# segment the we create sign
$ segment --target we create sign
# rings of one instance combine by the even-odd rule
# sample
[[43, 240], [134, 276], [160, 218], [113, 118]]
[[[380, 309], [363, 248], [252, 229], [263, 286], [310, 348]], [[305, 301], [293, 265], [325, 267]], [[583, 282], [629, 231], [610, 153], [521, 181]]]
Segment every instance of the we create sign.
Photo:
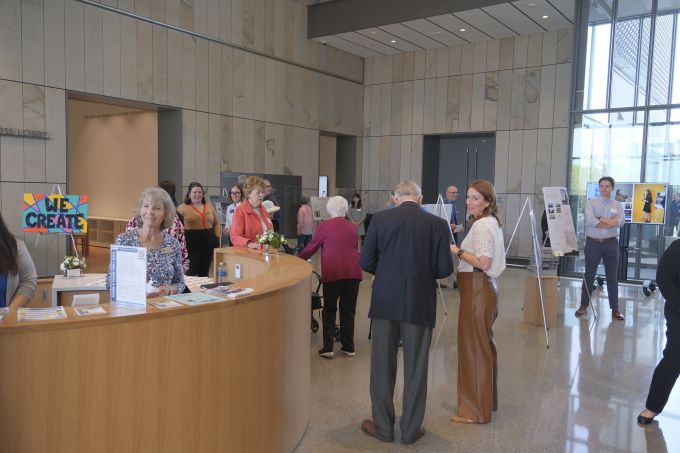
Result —
[[30, 193], [24, 193], [24, 197], [22, 221], [22, 229], [27, 232], [50, 233], [87, 233], [87, 221], [89, 204], [87, 195], [36, 194]]

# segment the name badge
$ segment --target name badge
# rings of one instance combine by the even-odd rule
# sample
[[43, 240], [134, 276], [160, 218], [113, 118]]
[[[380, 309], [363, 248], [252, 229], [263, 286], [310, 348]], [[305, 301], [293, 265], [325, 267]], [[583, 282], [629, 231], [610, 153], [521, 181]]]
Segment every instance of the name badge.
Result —
[[616, 208], [610, 208], [610, 213], [612, 214], [616, 214], [618, 212]]
[[170, 246], [166, 246], [159, 251], [164, 254], [169, 254], [173, 253], [173, 248]]

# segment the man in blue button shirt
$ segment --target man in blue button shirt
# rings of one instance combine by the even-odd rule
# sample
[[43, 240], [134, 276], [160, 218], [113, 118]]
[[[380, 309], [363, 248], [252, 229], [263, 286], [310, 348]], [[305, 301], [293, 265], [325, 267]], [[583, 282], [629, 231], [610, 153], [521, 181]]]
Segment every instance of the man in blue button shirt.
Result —
[[585, 212], [586, 222], [586, 244], [584, 249], [585, 261], [585, 272], [581, 298], [581, 306], [575, 313], [576, 318], [584, 315], [590, 302], [590, 293], [593, 287], [595, 275], [601, 259], [604, 263], [609, 303], [612, 313], [612, 319], [623, 320], [625, 316], [619, 311], [618, 300], [618, 287], [617, 276], [619, 253], [618, 237], [620, 228], [624, 222], [624, 213], [621, 204], [610, 196], [616, 183], [612, 177], [606, 176], [599, 179], [600, 196], [587, 201]]
[[459, 193], [457, 187], [452, 185], [446, 188], [446, 203], [452, 205], [450, 222], [452, 231], [453, 231], [453, 236], [456, 243], [458, 246], [458, 236], [456, 231], [455, 233], [456, 228], [459, 227], [458, 220], [457, 216], [458, 214], [455, 202], [458, 198]]

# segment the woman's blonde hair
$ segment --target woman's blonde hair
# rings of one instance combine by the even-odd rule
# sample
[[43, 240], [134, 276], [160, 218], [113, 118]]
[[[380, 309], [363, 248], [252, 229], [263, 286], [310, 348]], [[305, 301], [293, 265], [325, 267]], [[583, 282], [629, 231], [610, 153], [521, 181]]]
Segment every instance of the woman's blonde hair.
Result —
[[161, 231], [170, 227], [173, 223], [175, 218], [176, 208], [169, 195], [165, 190], [159, 187], [148, 187], [140, 195], [135, 212], [135, 218], [137, 225], [141, 227], [143, 224], [140, 211], [143, 204], [146, 199], [150, 199], [151, 203], [160, 203], [164, 209], [164, 217], [160, 227]]
[[258, 188], [262, 191], [265, 189], [265, 183], [263, 179], [257, 176], [252, 176], [246, 177], [243, 187], [243, 193], [244, 199], [247, 199], [252, 191]]

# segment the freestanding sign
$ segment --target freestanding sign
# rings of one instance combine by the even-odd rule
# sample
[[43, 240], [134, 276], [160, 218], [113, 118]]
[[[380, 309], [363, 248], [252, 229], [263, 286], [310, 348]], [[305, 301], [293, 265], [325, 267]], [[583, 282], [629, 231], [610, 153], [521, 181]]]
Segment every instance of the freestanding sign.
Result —
[[26, 232], [43, 233], [63, 233], [67, 234], [86, 233], [89, 203], [88, 195], [37, 194], [24, 192], [22, 220], [22, 230]]

